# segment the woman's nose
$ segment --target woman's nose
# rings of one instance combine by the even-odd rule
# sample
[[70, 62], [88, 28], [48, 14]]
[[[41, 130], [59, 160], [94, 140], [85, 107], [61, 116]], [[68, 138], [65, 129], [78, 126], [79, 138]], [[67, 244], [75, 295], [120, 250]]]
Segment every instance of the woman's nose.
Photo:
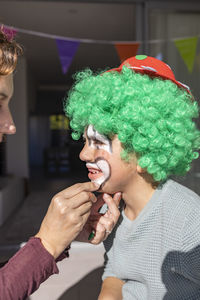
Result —
[[93, 161], [94, 161], [94, 150], [96, 149], [94, 149], [86, 144], [85, 144], [79, 155], [79, 158], [83, 161], [88, 161], [86, 162]]
[[9, 109], [8, 109], [4, 111], [3, 111], [0, 116], [0, 132], [6, 134], [14, 134], [16, 132], [16, 128], [13, 121], [12, 116]]

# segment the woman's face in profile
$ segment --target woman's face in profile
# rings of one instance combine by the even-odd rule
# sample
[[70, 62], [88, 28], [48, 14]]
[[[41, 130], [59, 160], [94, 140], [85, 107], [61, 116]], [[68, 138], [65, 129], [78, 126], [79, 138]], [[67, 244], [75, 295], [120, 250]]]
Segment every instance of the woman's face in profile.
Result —
[[13, 134], [16, 132], [16, 128], [13, 121], [9, 106], [10, 101], [13, 94], [13, 76], [11, 73], [10, 75], [6, 75], [0, 76], [0, 142], [2, 142], [4, 134]]

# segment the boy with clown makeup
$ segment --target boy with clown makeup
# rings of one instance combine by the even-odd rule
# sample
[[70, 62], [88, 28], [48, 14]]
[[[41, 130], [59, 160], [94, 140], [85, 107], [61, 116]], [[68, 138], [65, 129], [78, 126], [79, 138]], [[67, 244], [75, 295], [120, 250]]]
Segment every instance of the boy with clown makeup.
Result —
[[171, 299], [200, 299], [200, 197], [192, 191], [170, 179], [172, 175], [184, 175], [190, 169], [192, 161], [198, 157], [198, 151], [200, 147], [200, 133], [193, 120], [198, 117], [198, 106], [188, 87], [176, 80], [170, 67], [161, 61], [154, 58], [141, 55], [128, 59], [117, 68], [98, 74], [93, 74], [90, 69], [76, 74], [76, 83], [70, 92], [66, 106], [66, 112], [71, 120], [72, 135], [74, 139], [79, 139], [82, 134], [86, 142], [80, 154], [80, 159], [86, 162], [90, 180], [100, 184], [99, 192], [103, 195], [121, 193], [123, 200], [120, 217], [117, 224], [104, 243], [106, 252], [106, 259], [101, 292], [98, 300], [129, 300], [138, 299], [142, 300]]

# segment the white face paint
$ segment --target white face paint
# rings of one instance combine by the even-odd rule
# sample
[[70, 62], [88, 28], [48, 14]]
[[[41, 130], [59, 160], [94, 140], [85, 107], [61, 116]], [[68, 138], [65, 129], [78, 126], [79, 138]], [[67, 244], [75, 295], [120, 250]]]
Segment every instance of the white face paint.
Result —
[[[106, 182], [109, 178], [111, 173], [109, 164], [108, 163], [104, 158], [100, 157], [98, 157], [94, 163], [87, 163], [86, 166], [87, 167], [89, 171], [89, 175], [88, 175], [91, 180], [92, 181], [98, 183], [100, 186]], [[86, 132], [89, 144], [89, 147], [96, 149], [101, 149], [106, 151], [111, 154], [112, 152], [112, 145], [110, 140], [105, 136], [96, 131], [92, 125], [89, 125]]]
[[99, 184], [100, 186], [109, 179], [110, 175], [110, 167], [107, 161], [103, 159], [100, 159], [95, 162], [97, 163], [87, 163], [86, 166], [90, 172], [89, 175], [89, 177], [91, 180], [92, 181]]
[[[87, 129], [87, 136], [89, 141], [89, 145], [93, 148], [98, 149], [102, 149], [108, 152], [108, 153], [112, 153], [112, 149], [111, 142], [107, 137], [101, 134], [97, 131], [96, 131], [92, 125], [89, 125]], [[100, 143], [97, 143], [98, 142]]]

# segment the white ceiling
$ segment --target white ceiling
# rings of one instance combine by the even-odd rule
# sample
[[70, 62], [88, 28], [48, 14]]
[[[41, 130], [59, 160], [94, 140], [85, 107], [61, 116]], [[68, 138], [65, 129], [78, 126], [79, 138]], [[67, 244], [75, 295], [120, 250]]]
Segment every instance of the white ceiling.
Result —
[[[111, 41], [115, 40], [135, 40], [135, 4], [113, 4], [81, 3], [61, 2], [57, 1], [53, 2], [39, 1], [0, 1], [0, 22], [15, 27], [53, 35], [76, 38]], [[26, 57], [30, 68], [39, 85], [43, 84], [48, 85], [64, 85], [71, 77], [72, 73], [78, 70], [88, 67], [95, 69], [115, 66], [119, 64], [119, 59], [113, 46], [108, 44], [85, 43], [81, 43], [75, 56], [67, 75], [63, 75], [62, 73], [56, 46], [54, 39], [46, 38], [28, 34], [18, 33], [17, 40], [24, 45]]]

